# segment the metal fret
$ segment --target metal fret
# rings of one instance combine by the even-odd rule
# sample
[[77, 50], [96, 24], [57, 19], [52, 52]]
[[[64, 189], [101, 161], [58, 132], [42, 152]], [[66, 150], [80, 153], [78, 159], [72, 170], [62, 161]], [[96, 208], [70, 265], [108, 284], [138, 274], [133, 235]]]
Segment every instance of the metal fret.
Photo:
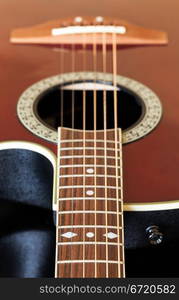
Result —
[[123, 262], [114, 261], [110, 261], [109, 259], [109, 261], [103, 260], [65, 260], [61, 261], [57, 261], [58, 264], [66, 264], [71, 263], [69, 264], [74, 263], [106, 263], [115, 264], [119, 264], [117, 263], [123, 264]]
[[[77, 245], [86, 245], [84, 244], [89, 245], [106, 245], [106, 242], [96, 242], [88, 241], [84, 241], [82, 242], [58, 242], [57, 245], [72, 245], [70, 246]], [[107, 245], [110, 246], [123, 246], [123, 244], [121, 243], [107, 242]]]
[[[91, 189], [96, 188], [100, 188], [98, 189], [104, 188], [102, 189], [106, 188], [115, 190], [118, 189], [114, 186], [105, 186], [89, 185], [84, 186], [82, 185], [77, 186], [79, 185], [70, 186], [70, 185], [68, 186], [59, 186], [59, 189], [69, 189], [84, 188], [82, 187], [87, 188], [93, 188]], [[122, 187], [118, 187], [119, 191], [121, 188]]]
[[[97, 158], [101, 158], [104, 159], [104, 156], [99, 156], [95, 155], [97, 156], [91, 155], [69, 155], [65, 156], [60, 156], [60, 160], [65, 159], [80, 158], [87, 158], [85, 159], [90, 158], [95, 158], [93, 159]], [[105, 158], [110, 159], [116, 159], [115, 156], [108, 156]], [[119, 160], [120, 160], [120, 157], [116, 158]]]
[[[76, 164], [74, 165], [60, 165], [59, 168], [69, 168], [84, 167], [91, 167], [95, 165], [93, 164], [86, 164], [82, 165], [80, 164]], [[106, 167], [116, 169], [116, 166], [110, 165], [109, 165]], [[97, 168], [104, 168], [104, 165], [96, 165]], [[121, 169], [120, 165], [119, 167], [117, 167], [117, 169]]]
[[[63, 226], [59, 225], [61, 226], [56, 226], [61, 229], [66, 229], [70, 228], [68, 229], [73, 228], [71, 229], [78, 228], [106, 228], [111, 229], [115, 229], [119, 228], [116, 226], [112, 226], [108, 225], [110, 226], [100, 225], [94, 225], [96, 226], [92, 225], [67, 225]], [[118, 229], [123, 229], [123, 227], [119, 227], [120, 228]]]
[[[79, 174], [81, 175], [77, 174], [72, 174], [74, 175], [59, 175], [59, 178], [71, 178], [76, 177], [74, 178], [79, 177], [79, 178], [81, 177], [85, 177], [83, 176], [87, 177], [92, 178], [95, 176], [96, 178], [100, 177], [99, 178], [103, 177], [102, 178], [105, 176], [102, 174], [96, 174], [98, 175], [94, 174]], [[107, 178], [116, 178], [116, 176], [114, 175], [106, 175]], [[118, 176], [119, 179], [121, 176]]]
[[[60, 151], [66, 151], [81, 150], [93, 150], [93, 152], [95, 148], [93, 147], [62, 147], [61, 146]], [[106, 149], [103, 147], [96, 147], [96, 150], [102, 150], [102, 151]], [[116, 151], [112, 148], [106, 148], [107, 151]], [[118, 150], [119, 151], [120, 151], [119, 147]]]
[[[59, 144], [66, 143], [72, 143], [81, 142], [83, 145], [83, 140], [79, 139], [74, 139], [70, 140], [65, 140], [59, 141]], [[94, 139], [85, 139], [85, 143], [88, 142], [93, 142], [94, 144]], [[115, 144], [115, 141], [113, 140], [107, 140], [106, 142], [108, 143]], [[95, 140], [97, 143], [100, 142], [104, 144], [104, 140]], [[121, 144], [122, 143], [117, 141], [117, 144]]]
[[[78, 197], [68, 198], [70, 197], [64, 198], [59, 198], [56, 200], [61, 201], [68, 201], [68, 200], [72, 201], [75, 200], [73, 201], [78, 200], [85, 200], [83, 199], [88, 200], [93, 200], [93, 197], [88, 197], [84, 196], [86, 197]], [[106, 200], [111, 201], [116, 201], [116, 198], [109, 198]], [[103, 201], [106, 199], [104, 198], [98, 198], [97, 196], [96, 200]], [[119, 198], [118, 201], [120, 202], [123, 200]]]
[[120, 215], [122, 214], [121, 212], [107, 211], [108, 212], [104, 211], [93, 211], [95, 210], [87, 211], [82, 210], [80, 211], [75, 210], [71, 211], [59, 211], [58, 214], [78, 214], [82, 213], [83, 215], [83, 213], [88, 214], [88, 213], [93, 214], [109, 214], [118, 215], [116, 214]]

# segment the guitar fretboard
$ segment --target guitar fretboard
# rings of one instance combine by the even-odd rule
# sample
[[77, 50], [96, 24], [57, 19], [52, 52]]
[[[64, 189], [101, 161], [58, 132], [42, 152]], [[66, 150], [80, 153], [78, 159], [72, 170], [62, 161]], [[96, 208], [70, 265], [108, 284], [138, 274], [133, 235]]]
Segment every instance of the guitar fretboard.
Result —
[[59, 128], [58, 157], [58, 180], [57, 184], [58, 192], [57, 231], [56, 264], [56, 277], [81, 277], [125, 277], [124, 264], [123, 216], [122, 164], [121, 147], [121, 130], [117, 130], [95, 131], [97, 132], [75, 130], [64, 128]]

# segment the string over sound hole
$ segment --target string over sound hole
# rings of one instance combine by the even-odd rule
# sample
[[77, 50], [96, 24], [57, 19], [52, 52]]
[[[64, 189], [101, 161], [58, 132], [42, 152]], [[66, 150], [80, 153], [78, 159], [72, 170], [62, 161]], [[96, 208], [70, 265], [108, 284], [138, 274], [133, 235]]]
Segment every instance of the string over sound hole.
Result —
[[[46, 125], [56, 130], [60, 126], [78, 129], [83, 129], [84, 96], [83, 92], [85, 88], [86, 116], [85, 114], [86, 124], [86, 130], [94, 130], [94, 82], [79, 83], [79, 82], [74, 84], [69, 84], [65, 86], [57, 86], [49, 90], [39, 97], [36, 107], [36, 114]], [[145, 107], [140, 97], [123, 87], [118, 87], [117, 93], [118, 99], [118, 128], [125, 130], [131, 127], [135, 124], [138, 123], [145, 112]], [[113, 98], [114, 90], [113, 86], [102, 83], [97, 83], [95, 88], [97, 89], [97, 95], [96, 112], [97, 116], [96, 120], [97, 130], [101, 130], [104, 129], [104, 88], [106, 91], [106, 99], [107, 111], [106, 115], [107, 123], [107, 129], [111, 129], [114, 128], [114, 107]]]

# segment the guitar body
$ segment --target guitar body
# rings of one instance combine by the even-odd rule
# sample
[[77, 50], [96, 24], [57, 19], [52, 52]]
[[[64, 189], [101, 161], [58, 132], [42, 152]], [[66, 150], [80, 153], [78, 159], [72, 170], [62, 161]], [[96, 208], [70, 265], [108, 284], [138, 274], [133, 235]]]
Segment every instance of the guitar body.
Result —
[[[146, 85], [154, 91], [161, 100], [163, 108], [163, 112], [161, 121], [157, 127], [148, 135], [144, 138], [132, 143], [123, 146], [124, 173], [124, 201], [127, 203], [136, 203], [174, 201], [179, 199], [178, 179], [179, 153], [177, 149], [179, 149], [178, 131], [179, 127], [178, 86], [177, 84], [179, 72], [178, 67], [178, 49], [179, 45], [175, 42], [177, 34], [177, 2], [172, 7], [167, 0], [164, 5], [162, 1], [152, 5], [151, 1], [139, 5], [135, 0], [128, 6], [125, 1], [114, 1], [114, 8], [111, 7], [110, 13], [111, 17], [119, 17], [144, 26], [165, 30], [169, 36], [169, 44], [165, 47], [145, 47], [121, 50], [119, 57], [119, 64], [118, 69], [121, 75], [132, 78]], [[10, 31], [15, 27], [20, 27], [31, 26], [47, 20], [54, 19], [67, 16], [71, 13], [76, 14], [95, 14], [109, 15], [109, 8], [107, 4], [99, 8], [91, 3], [84, 7], [80, 6], [80, 1], [77, 1], [77, 5], [69, 13], [69, 7], [67, 3], [63, 3], [63, 10], [60, 6], [57, 11], [57, 4], [52, 5], [49, 12], [49, 7], [40, 1], [36, 2], [30, 1], [25, 4], [19, 0], [17, 5], [22, 9], [14, 14], [14, 4], [9, 1], [3, 3], [4, 9], [1, 10], [1, 20], [3, 25], [1, 29], [3, 39], [1, 49], [1, 72], [0, 76], [1, 88], [1, 111], [0, 126], [1, 130], [0, 137], [1, 141], [23, 140], [41, 144], [56, 153], [56, 145], [42, 140], [29, 132], [19, 121], [17, 117], [16, 110], [17, 102], [22, 92], [28, 87], [34, 83], [45, 78], [59, 73], [59, 62], [57, 61], [58, 55], [51, 49], [47, 49], [42, 47], [28, 46], [15, 46], [9, 43], [9, 39]], [[64, 72], [70, 72], [70, 63], [66, 61]], [[29, 11], [34, 13], [26, 13], [27, 5]], [[7, 21], [6, 11], [9, 11]], [[168, 15], [169, 13], [172, 17], [173, 22]]]
[[[177, 208], [179, 208], [179, 186], [178, 182], [179, 170], [179, 140], [178, 136], [179, 128], [178, 80], [179, 76], [179, 43], [176, 42], [178, 34], [178, 18], [179, 4], [176, 0], [171, 6], [171, 1], [146, 1], [139, 4], [137, 0], [133, 0], [129, 3], [124, 0], [112, 0], [110, 8], [107, 0], [91, 1], [85, 4], [80, 0], [72, 1], [54, 1], [48, 4], [41, 0], [16, 1], [2, 0], [0, 15], [2, 21], [1, 32], [0, 68], [0, 140], [1, 158], [6, 149], [26, 149], [42, 154], [52, 163], [54, 173], [56, 173], [56, 165], [57, 145], [34, 134], [24, 127], [17, 114], [17, 103], [22, 93], [35, 83], [61, 73], [59, 51], [48, 47], [29, 45], [13, 45], [9, 40], [10, 33], [13, 28], [21, 28], [43, 23], [49, 20], [64, 18], [70, 15], [82, 16], [89, 15], [95, 16], [100, 15], [123, 19], [147, 28], [153, 28], [167, 32], [170, 42], [164, 47], [160, 46], [138, 47], [127, 47], [118, 51], [118, 75], [136, 81], [144, 85], [154, 92], [160, 100], [162, 105], [162, 116], [156, 127], [149, 133], [132, 142], [124, 143], [123, 152], [124, 211], [149, 211], [156, 210], [151, 219], [146, 217], [146, 221], [143, 226], [153, 225], [157, 219], [157, 210], [166, 210], [159, 213], [162, 221], [163, 216], [167, 217], [167, 211], [173, 209], [174, 220], [177, 220]], [[72, 73], [71, 63], [68, 57], [68, 48], [65, 54], [63, 73]], [[128, 247], [131, 259], [135, 256], [130, 252], [133, 247], [130, 233], [130, 225], [127, 225], [128, 233]], [[84, 71], [79, 52], [77, 58], [75, 72]], [[52, 269], [47, 273], [31, 273], [31, 277], [40, 276], [52, 276]], [[146, 247], [141, 234], [138, 243], [134, 247]], [[155, 276], [143, 269], [137, 276]], [[110, 57], [107, 58], [108, 73], [112, 73]], [[132, 276], [136, 277], [128, 263], [127, 267]], [[43, 207], [43, 200], [37, 200], [38, 205]], [[175, 272], [168, 272], [167, 276], [176, 276]], [[27, 275], [14, 273], [14, 276], [25, 276]], [[48, 204], [44, 204], [44, 208], [49, 209]], [[136, 216], [132, 216], [133, 222], [136, 221]], [[3, 197], [6, 197], [6, 192], [2, 191]], [[54, 243], [49, 236], [49, 243]], [[150, 267], [151, 259], [148, 264], [148, 271]], [[162, 273], [158, 272], [156, 276], [161, 276]], [[160, 255], [158, 251], [156, 262]], [[146, 251], [146, 260], [149, 255]], [[172, 237], [175, 234], [173, 228]], [[88, 63], [90, 67], [90, 57]], [[136, 257], [140, 257], [139, 252]], [[156, 256], [156, 252], [151, 255]]]

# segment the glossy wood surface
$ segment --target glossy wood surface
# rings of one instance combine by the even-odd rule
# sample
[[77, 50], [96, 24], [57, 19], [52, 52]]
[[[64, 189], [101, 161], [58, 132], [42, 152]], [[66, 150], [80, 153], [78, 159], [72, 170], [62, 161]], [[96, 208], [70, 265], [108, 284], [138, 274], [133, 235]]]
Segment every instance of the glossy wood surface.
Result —
[[[116, 34], [116, 41], [118, 45], [159, 45], [166, 44], [168, 40], [165, 32], [140, 27], [125, 21], [125, 20], [110, 18], [105, 16], [103, 21], [98, 23], [94, 17], [89, 17], [85, 16], [81, 22], [77, 23], [74, 17], [67, 19], [60, 19], [51, 21], [31, 27], [16, 29], [12, 30], [10, 40], [12, 43], [23, 44], [29, 44], [46, 45], [64, 47], [64, 45], [79, 45], [83, 48], [82, 44], [84, 43], [84, 35], [76, 33], [74, 39], [74, 34], [54, 35], [53, 32], [54, 29], [63, 29], [69, 26], [82, 26], [87, 27], [91, 25], [103, 25], [108, 26], [113, 25], [122, 27], [126, 30], [125, 34]], [[86, 36], [86, 44], [91, 45], [94, 38], [93, 33], [88, 33]], [[103, 43], [103, 33], [96, 33], [96, 43], [99, 45]], [[106, 44], [112, 45], [113, 41], [113, 35], [107, 32], [106, 37]]]
[[[15, 46], [9, 43], [9, 32], [14, 28], [30, 26], [50, 20], [76, 15], [107, 15], [111, 17], [120, 18], [141, 26], [158, 29], [167, 32], [169, 36], [169, 45], [165, 47], [156, 47], [128, 49], [119, 52], [118, 67], [118, 73], [135, 79], [147, 85], [157, 93], [163, 103], [163, 117], [159, 126], [149, 135], [137, 142], [124, 146], [123, 150], [124, 168], [124, 202], [140, 202], [165, 201], [179, 199], [179, 186], [178, 182], [179, 170], [179, 93], [178, 89], [179, 67], [179, 46], [178, 37], [179, 33], [178, 20], [179, 2], [175, 0], [171, 1], [139, 0], [128, 1], [124, 0], [103, 0], [84, 2], [80, 0], [56, 0], [50, 1], [36, 0], [1, 0], [0, 6], [1, 30], [0, 65], [0, 141], [9, 140], [27, 140], [42, 144], [56, 152], [56, 146], [42, 140], [28, 132], [19, 122], [16, 115], [16, 104], [21, 93], [30, 85], [46, 77], [59, 73], [59, 53], [46, 48], [30, 46]], [[65, 60], [65, 71], [70, 72], [71, 68], [67, 54]], [[80, 63], [77, 70], [81, 69]], [[80, 62], [80, 53], [78, 59]]]

